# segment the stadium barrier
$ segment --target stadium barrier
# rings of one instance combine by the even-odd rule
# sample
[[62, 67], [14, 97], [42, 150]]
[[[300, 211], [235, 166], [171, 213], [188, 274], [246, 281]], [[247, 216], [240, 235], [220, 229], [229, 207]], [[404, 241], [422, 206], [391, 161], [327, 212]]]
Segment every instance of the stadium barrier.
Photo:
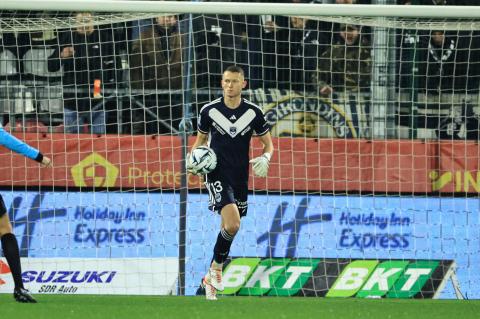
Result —
[[[438, 141], [425, 142], [389, 140], [383, 141], [299, 138], [274, 138], [274, 145], [278, 151], [272, 159], [269, 178], [265, 179], [250, 176], [250, 190], [329, 192], [354, 192], [398, 194], [403, 193], [452, 194], [480, 194], [480, 172], [477, 159], [479, 146], [474, 142]], [[77, 135], [24, 133], [17, 136], [53, 155], [53, 161], [58, 164], [51, 170], [39, 170], [35, 163], [24, 160], [18, 155], [5, 153], [0, 155], [0, 165], [3, 177], [0, 184], [4, 186], [49, 187], [69, 187], [107, 189], [151, 189], [174, 190], [180, 188], [181, 168], [181, 138], [172, 136], [99, 136], [85, 135], [77, 141]], [[188, 176], [188, 187], [194, 189], [202, 188], [202, 181], [197, 176]], [[252, 147], [253, 155], [262, 151], [258, 140]], [[10, 163], [19, 163], [10, 169]]]

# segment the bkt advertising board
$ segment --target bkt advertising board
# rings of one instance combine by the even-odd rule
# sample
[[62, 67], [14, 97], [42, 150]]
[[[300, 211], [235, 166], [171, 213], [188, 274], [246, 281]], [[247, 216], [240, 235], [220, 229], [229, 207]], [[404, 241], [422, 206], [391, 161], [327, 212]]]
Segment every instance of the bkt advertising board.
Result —
[[[480, 224], [478, 212], [480, 200], [474, 199], [387, 197], [250, 195], [248, 216], [243, 219], [241, 228], [235, 239], [231, 252], [232, 257], [342, 258], [357, 259], [433, 260], [452, 260], [458, 265], [457, 274], [462, 291], [472, 298], [480, 298], [480, 292], [478, 288], [480, 260]], [[21, 247], [22, 257], [43, 258], [174, 258], [178, 257], [178, 195], [169, 193], [121, 193], [2, 192]], [[207, 210], [206, 195], [190, 194], [187, 214], [186, 279], [186, 294], [194, 294], [211, 258], [213, 246], [218, 233], [219, 217]], [[454, 298], [453, 289], [447, 286], [440, 298]]]

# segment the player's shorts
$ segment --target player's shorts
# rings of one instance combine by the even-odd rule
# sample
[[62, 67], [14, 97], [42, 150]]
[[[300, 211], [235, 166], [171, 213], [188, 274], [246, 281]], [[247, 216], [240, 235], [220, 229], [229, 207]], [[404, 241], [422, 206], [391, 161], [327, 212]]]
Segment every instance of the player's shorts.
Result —
[[5, 204], [1, 195], [0, 196], [0, 217], [1, 217], [8, 212], [7, 211]]
[[204, 183], [209, 193], [209, 209], [219, 214], [220, 214], [223, 207], [230, 204], [236, 204], [238, 208], [241, 217], [246, 216], [248, 206], [247, 202], [248, 192], [248, 185], [232, 185], [221, 178], [221, 177], [209, 175], [207, 181]]

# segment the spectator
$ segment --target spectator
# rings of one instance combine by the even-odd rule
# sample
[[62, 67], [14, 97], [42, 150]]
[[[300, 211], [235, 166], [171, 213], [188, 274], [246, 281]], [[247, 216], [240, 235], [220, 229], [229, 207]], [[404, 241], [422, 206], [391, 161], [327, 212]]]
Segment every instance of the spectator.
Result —
[[317, 25], [312, 21], [306, 18], [293, 16], [289, 20], [289, 27], [281, 29], [277, 38], [278, 51], [279, 55], [278, 60], [279, 77], [277, 81], [280, 88], [283, 88], [300, 91], [314, 91], [314, 84], [315, 72], [317, 68], [318, 59], [322, 52], [322, 45], [326, 40], [320, 39]]
[[248, 41], [249, 63], [250, 73], [249, 88], [262, 88], [277, 87], [278, 79], [277, 58], [278, 60], [277, 46], [276, 44], [278, 39], [277, 32], [282, 24], [281, 21], [286, 17], [268, 15], [256, 16], [252, 15], [247, 17], [247, 29]]
[[178, 23], [177, 16], [173, 15], [167, 16], [160, 16], [156, 18], [156, 24], [148, 28], [140, 34], [140, 39], [133, 44], [130, 60], [131, 74], [131, 87], [137, 89], [180, 89], [182, 86], [182, 39], [178, 29]]
[[430, 94], [437, 94], [443, 92], [464, 91], [467, 87], [475, 88], [479, 83], [468, 83], [474, 80], [469, 78], [468, 74], [473, 71], [469, 68], [467, 48], [463, 48], [457, 36], [447, 34], [441, 30], [431, 31], [430, 36], [425, 39], [420, 43], [418, 67], [418, 88], [425, 91]]
[[101, 29], [93, 23], [94, 16], [90, 13], [75, 13], [75, 19], [79, 25], [76, 29], [59, 32], [59, 44], [48, 60], [48, 67], [50, 72], [58, 71], [63, 64], [64, 116], [65, 132], [70, 133], [79, 133], [83, 124], [91, 123], [91, 132], [97, 134], [104, 134], [106, 131], [104, 101], [102, 94], [107, 90], [115, 87], [117, 77], [116, 73], [121, 67], [119, 59], [115, 55], [115, 49], [111, 29]]
[[181, 112], [180, 102], [172, 104], [170, 90], [182, 89], [182, 73], [183, 69], [182, 62], [182, 50], [185, 40], [179, 31], [178, 15], [167, 15], [157, 17], [154, 25], [141, 32], [139, 39], [133, 43], [130, 61], [131, 72], [130, 70], [131, 87], [144, 99], [142, 104], [155, 114], [157, 118], [148, 119], [145, 115], [145, 109], [132, 109], [132, 116], [133, 126], [131, 131], [135, 134], [160, 134], [171, 133], [174, 126], [173, 120], [180, 120]]
[[194, 43], [197, 58], [196, 69], [197, 88], [213, 88], [217, 87], [221, 80], [223, 69], [230, 65], [236, 65], [241, 66], [245, 64], [247, 53], [245, 44], [242, 40], [242, 35], [245, 34], [245, 24], [240, 20], [238, 16], [222, 15], [199, 15], [193, 17]]
[[[289, 37], [290, 18], [285, 16], [261, 15], [263, 16], [247, 16], [247, 27], [250, 77], [249, 84], [249, 88], [278, 88], [280, 75], [283, 72], [282, 76], [289, 76], [287, 68], [289, 64], [289, 45], [285, 37]], [[317, 21], [309, 20], [306, 27], [315, 31], [311, 36], [317, 36], [325, 39], [329, 41], [330, 34], [328, 27], [322, 29], [317, 26], [319, 24]], [[320, 3], [323, 1], [299, 0], [283, 0], [284, 3]], [[289, 88], [288, 79], [279, 87]], [[280, 2], [264, 0], [263, 2]], [[322, 27], [327, 24], [322, 22]], [[319, 33], [320, 29], [324, 33]], [[293, 48], [298, 45], [292, 45]]]
[[339, 26], [339, 39], [332, 46], [323, 53], [320, 59], [316, 82], [321, 95], [328, 95], [336, 91], [346, 91], [356, 90], [361, 91], [368, 90], [370, 86], [371, 72], [371, 67], [370, 46], [368, 42], [362, 34], [362, 30], [360, 26], [343, 24]]

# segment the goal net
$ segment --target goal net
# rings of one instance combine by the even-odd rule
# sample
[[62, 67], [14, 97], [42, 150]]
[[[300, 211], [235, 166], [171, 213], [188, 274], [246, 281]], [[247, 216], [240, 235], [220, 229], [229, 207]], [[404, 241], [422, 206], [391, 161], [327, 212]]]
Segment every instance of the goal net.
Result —
[[[0, 7], [0, 111], [3, 128], [53, 158], [54, 168], [45, 169], [4, 149], [0, 153], [0, 188], [21, 249], [24, 283], [34, 293], [82, 293], [103, 294], [194, 295], [209, 266], [221, 219], [208, 210], [208, 194], [200, 178], [185, 174], [185, 156], [195, 137], [198, 112], [202, 106], [223, 94], [220, 85], [223, 69], [234, 64], [243, 67], [248, 83], [243, 96], [261, 107], [271, 128], [275, 149], [267, 179], [250, 176], [248, 212], [234, 241], [224, 272], [225, 295], [246, 295], [387, 298], [462, 298], [462, 293], [480, 299], [479, 167], [480, 43], [479, 7], [418, 6], [414, 11], [405, 6], [301, 4], [230, 3], [149, 1], [28, 1], [28, 8], [20, 1], [2, 0]], [[0, 293], [11, 293], [13, 282], [5, 258], [0, 258]], [[260, 142], [253, 138], [251, 157], [261, 153]]]

